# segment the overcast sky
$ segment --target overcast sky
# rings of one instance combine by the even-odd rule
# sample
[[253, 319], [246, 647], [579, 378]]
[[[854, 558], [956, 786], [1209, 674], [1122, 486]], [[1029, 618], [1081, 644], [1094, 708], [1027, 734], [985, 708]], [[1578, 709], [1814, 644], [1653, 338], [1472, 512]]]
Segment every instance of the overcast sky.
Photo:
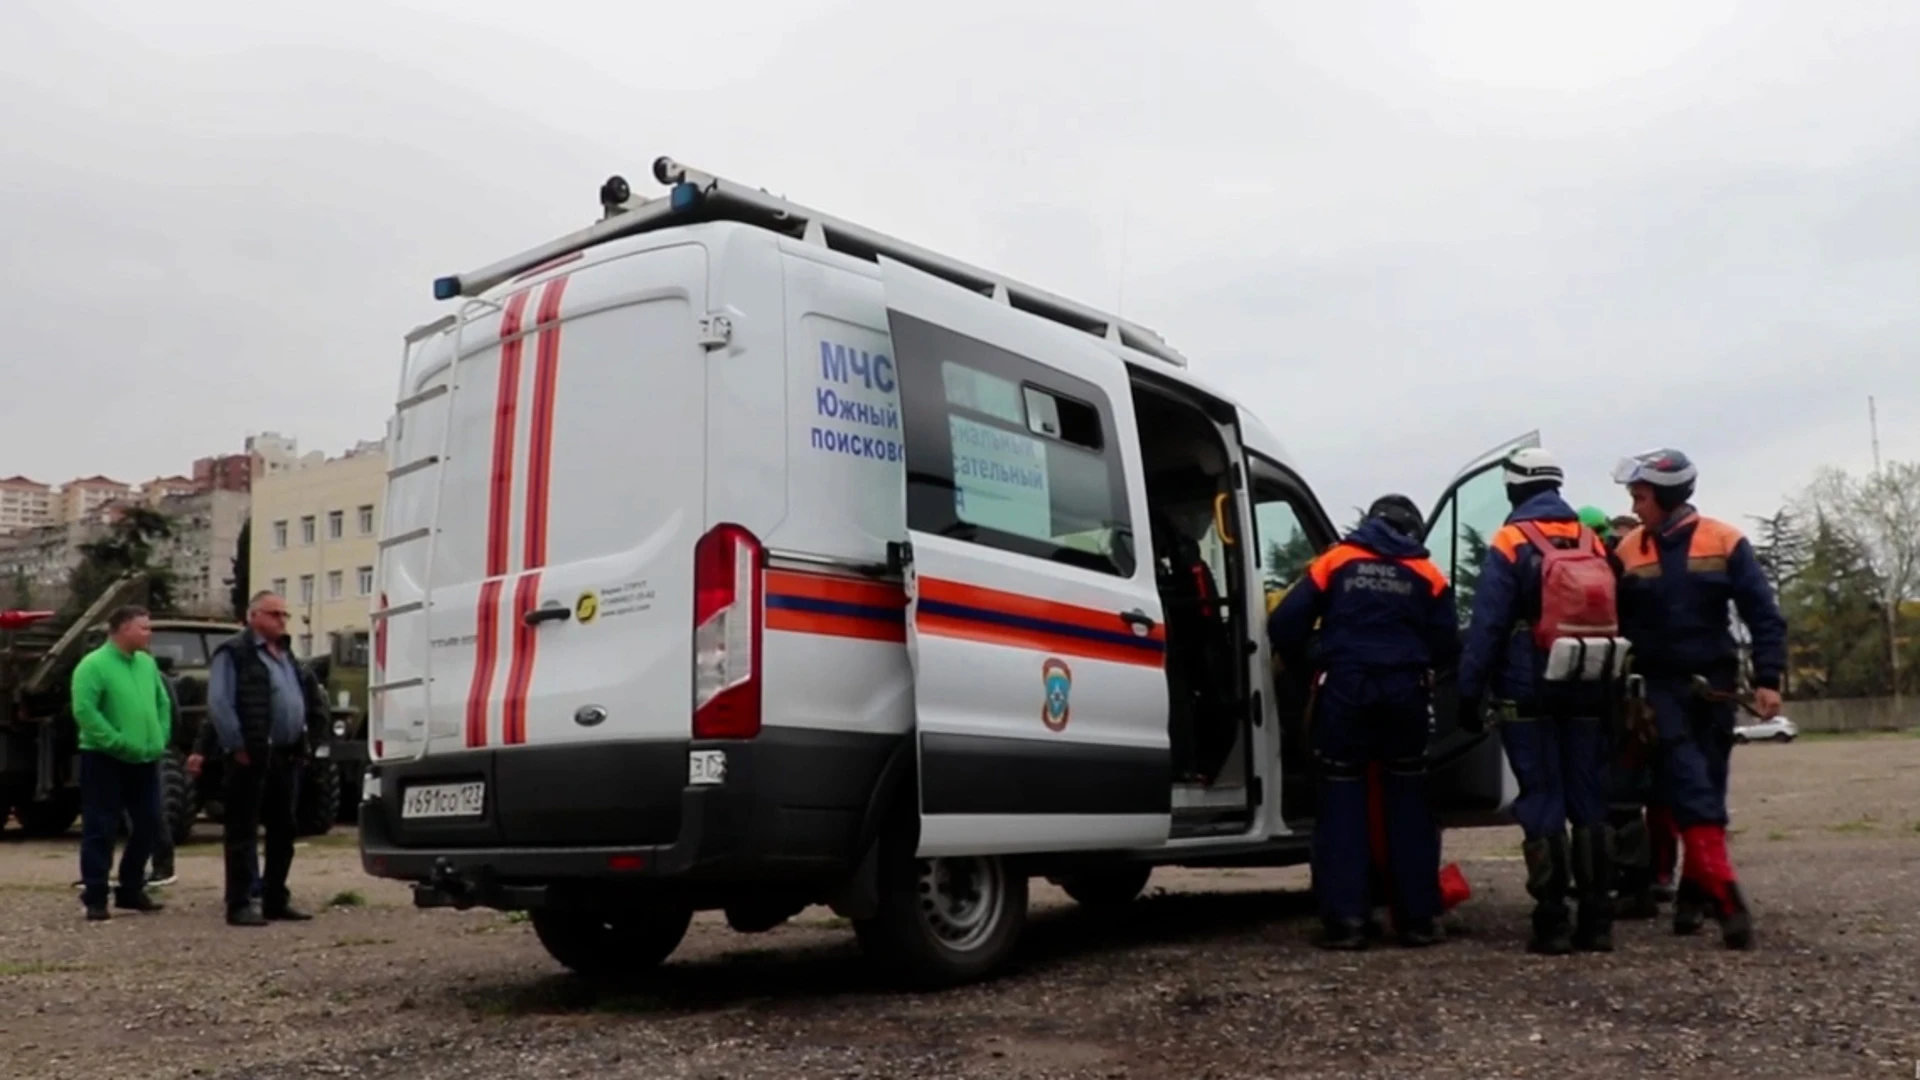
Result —
[[1867, 395], [1877, 395], [1885, 456], [1920, 460], [1920, 10], [1913, 2], [1320, 3], [829, 3], [510, 3], [485, 0], [334, 0], [297, 19], [259, 2], [11, 0], [0, 80], [0, 317], [10, 331], [0, 387], [0, 470], [54, 482], [93, 472], [137, 482], [273, 429], [330, 452], [383, 432], [403, 331], [438, 314], [429, 283], [591, 222], [600, 180], [617, 171], [651, 192], [648, 162], [663, 153], [1124, 314], [1157, 329], [1278, 431], [1335, 514], [1390, 488], [1430, 501], [1460, 461], [1535, 426], [1570, 466], [1575, 500], [1617, 503], [1605, 470], [1622, 453], [1670, 443], [1692, 452], [1703, 470], [1703, 507], [1727, 516], [1767, 512], [1822, 463], [1868, 467]]

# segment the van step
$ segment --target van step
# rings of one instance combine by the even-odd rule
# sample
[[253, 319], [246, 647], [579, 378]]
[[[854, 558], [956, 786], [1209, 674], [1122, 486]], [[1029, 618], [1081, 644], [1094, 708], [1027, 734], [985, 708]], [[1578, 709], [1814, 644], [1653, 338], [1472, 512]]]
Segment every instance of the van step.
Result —
[[414, 677], [375, 684], [371, 684], [367, 688], [368, 694], [383, 693], [423, 686], [426, 679], [419, 677]]
[[382, 549], [388, 549], [428, 537], [432, 531], [430, 527], [422, 527], [379, 540], [378, 547]]
[[368, 617], [373, 620], [389, 619], [398, 616], [424, 610], [426, 606], [425, 601], [419, 600], [400, 604], [372, 611]]
[[387, 477], [390, 481], [439, 464], [441, 460], [439, 455], [431, 454], [388, 470]]

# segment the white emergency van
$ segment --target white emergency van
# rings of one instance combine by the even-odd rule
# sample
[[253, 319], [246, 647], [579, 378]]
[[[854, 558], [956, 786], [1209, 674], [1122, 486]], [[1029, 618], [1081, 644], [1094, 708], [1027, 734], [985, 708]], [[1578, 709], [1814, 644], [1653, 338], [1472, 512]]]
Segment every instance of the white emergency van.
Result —
[[[1300, 680], [1276, 676], [1263, 629], [1268, 602], [1337, 531], [1267, 426], [1201, 381], [1158, 335], [1122, 319], [663, 158], [653, 168], [667, 195], [637, 199], [617, 176], [601, 189], [602, 219], [584, 230], [434, 288], [458, 309], [408, 335], [395, 414], [374, 620], [373, 752], [359, 821], [366, 871], [412, 882], [417, 905], [528, 910], [541, 942], [578, 973], [627, 973], [659, 964], [679, 945], [694, 911], [720, 909], [738, 931], [763, 931], [820, 902], [849, 917], [869, 954], [923, 986], [986, 975], [1008, 957], [1025, 919], [1030, 877], [1050, 877], [1084, 905], [1125, 904], [1158, 866], [1271, 866], [1306, 862], [1315, 801]], [[1436, 799], [1452, 825], [1497, 821], [1516, 791], [1496, 740], [1458, 730], [1443, 693], [1430, 746]], [[1507, 510], [1497, 462], [1526, 438], [1498, 448], [1462, 472], [1431, 514], [1434, 557], [1457, 584]]]

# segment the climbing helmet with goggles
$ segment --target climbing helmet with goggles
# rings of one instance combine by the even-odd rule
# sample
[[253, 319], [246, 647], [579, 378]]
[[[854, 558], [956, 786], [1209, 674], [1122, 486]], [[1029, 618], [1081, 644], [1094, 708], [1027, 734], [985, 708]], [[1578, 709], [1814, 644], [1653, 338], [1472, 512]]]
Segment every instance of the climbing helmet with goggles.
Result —
[[1697, 469], [1683, 452], [1669, 448], [1649, 451], [1623, 459], [1615, 466], [1612, 476], [1615, 483], [1625, 485], [1644, 483], [1657, 488], [1677, 488], [1692, 484], [1697, 479]]

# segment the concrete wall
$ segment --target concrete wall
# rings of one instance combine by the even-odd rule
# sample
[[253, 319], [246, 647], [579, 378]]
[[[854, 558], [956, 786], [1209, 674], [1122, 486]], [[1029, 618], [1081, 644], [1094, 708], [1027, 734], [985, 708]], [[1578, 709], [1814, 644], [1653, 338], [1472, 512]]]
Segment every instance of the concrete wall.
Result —
[[1920, 697], [1904, 697], [1897, 702], [1892, 698], [1870, 698], [1805, 700], [1787, 701], [1784, 712], [1804, 732], [1888, 731], [1920, 728]]

